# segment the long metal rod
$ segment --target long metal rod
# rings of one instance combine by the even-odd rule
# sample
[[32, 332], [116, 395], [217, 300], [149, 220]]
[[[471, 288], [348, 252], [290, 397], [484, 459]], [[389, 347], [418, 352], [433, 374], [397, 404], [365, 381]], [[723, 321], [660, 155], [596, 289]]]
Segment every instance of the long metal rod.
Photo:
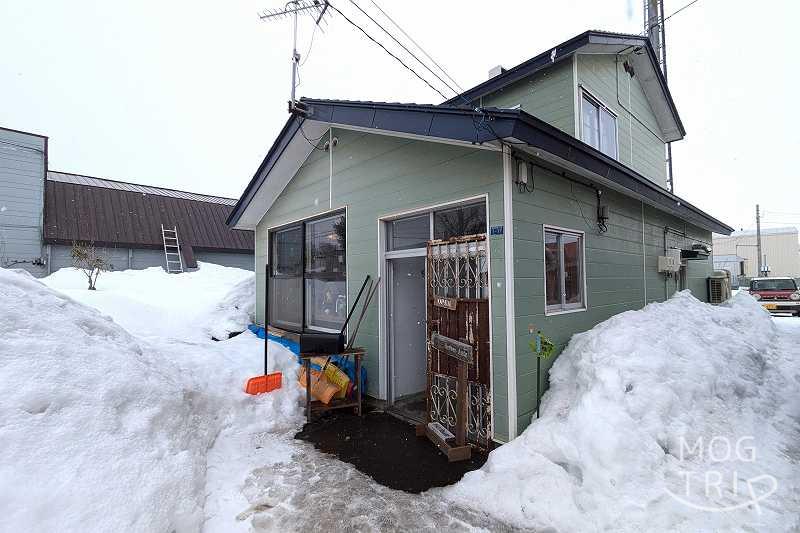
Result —
[[361, 313], [357, 322], [353, 333], [346, 347], [346, 351], [351, 348], [357, 335], [358, 329], [359, 329], [367, 310], [372, 299], [380, 286], [381, 279], [382, 278], [378, 277], [374, 284], [370, 286], [370, 290], [366, 299]]
[[365, 289], [367, 285], [371, 278], [371, 276], [367, 275], [358, 293], [356, 298], [353, 303], [351, 308], [341, 329], [341, 334], [344, 334], [347, 326]]
[[[294, 17], [292, 63], [291, 96], [291, 107], [293, 108], [296, 101], [296, 79], [299, 56], [297, 50], [297, 40], [298, 18], [298, 10], [295, 10], [293, 14]], [[294, 2], [296, 6], [298, 2]]]
[[269, 262], [266, 266], [265, 287], [264, 314], [264, 375], [268, 375], [268, 345], [269, 341], [268, 336], [268, 330], [269, 316], [268, 312], [269, 308], [269, 290], [270, 268]]

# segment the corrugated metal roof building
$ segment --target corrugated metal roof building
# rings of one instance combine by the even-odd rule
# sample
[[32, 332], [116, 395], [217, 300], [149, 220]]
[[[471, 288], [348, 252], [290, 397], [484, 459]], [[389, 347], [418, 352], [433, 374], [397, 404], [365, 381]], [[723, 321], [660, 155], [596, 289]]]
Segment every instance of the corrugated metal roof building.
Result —
[[253, 270], [254, 241], [252, 232], [231, 229], [224, 223], [237, 200], [62, 172], [48, 171], [45, 185], [43, 241], [48, 247], [49, 272], [71, 264], [69, 253], [73, 241], [90, 242], [103, 249], [114, 269], [165, 266], [165, 261], [161, 227], [177, 228], [185, 264], [191, 266], [197, 260]]

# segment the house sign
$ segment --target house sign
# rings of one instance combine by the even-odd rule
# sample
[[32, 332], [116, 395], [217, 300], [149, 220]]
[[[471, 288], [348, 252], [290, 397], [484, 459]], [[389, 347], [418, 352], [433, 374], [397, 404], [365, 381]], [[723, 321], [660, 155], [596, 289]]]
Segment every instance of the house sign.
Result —
[[498, 225], [496, 226], [491, 226], [490, 229], [490, 235], [504, 235], [504, 226], [502, 225]]
[[434, 305], [437, 307], [444, 308], [450, 310], [457, 310], [457, 298], [451, 298], [438, 296], [434, 298]]
[[466, 343], [441, 335], [437, 333], [433, 333], [431, 336], [431, 342], [434, 348], [441, 351], [458, 360], [466, 362], [468, 364], [473, 364], [473, 347]]

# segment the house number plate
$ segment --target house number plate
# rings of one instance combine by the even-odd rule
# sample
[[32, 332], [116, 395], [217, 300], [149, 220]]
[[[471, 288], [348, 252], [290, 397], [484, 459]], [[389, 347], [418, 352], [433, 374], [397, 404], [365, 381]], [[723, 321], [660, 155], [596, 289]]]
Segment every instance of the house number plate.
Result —
[[457, 298], [439, 297], [438, 296], [434, 298], [434, 305], [437, 307], [444, 308], [450, 310], [457, 310]]
[[468, 364], [473, 364], [473, 350], [472, 346], [466, 343], [443, 336], [437, 333], [431, 334], [431, 342], [433, 347], [456, 359], [466, 362]]

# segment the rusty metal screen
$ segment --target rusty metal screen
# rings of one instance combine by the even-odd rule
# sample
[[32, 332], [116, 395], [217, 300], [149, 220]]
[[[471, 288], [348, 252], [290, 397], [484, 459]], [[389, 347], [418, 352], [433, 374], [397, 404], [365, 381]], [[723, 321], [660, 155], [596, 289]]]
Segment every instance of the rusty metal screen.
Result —
[[491, 407], [489, 349], [488, 269], [487, 242], [484, 234], [445, 240], [430, 241], [427, 246], [428, 286], [427, 290], [428, 320], [428, 420], [439, 422], [455, 434], [458, 391], [459, 384], [457, 379], [458, 361], [433, 345], [430, 337], [435, 333], [472, 346], [472, 356], [468, 367], [465, 400], [468, 404], [465, 430], [468, 441], [482, 448], [488, 447], [491, 435]]

